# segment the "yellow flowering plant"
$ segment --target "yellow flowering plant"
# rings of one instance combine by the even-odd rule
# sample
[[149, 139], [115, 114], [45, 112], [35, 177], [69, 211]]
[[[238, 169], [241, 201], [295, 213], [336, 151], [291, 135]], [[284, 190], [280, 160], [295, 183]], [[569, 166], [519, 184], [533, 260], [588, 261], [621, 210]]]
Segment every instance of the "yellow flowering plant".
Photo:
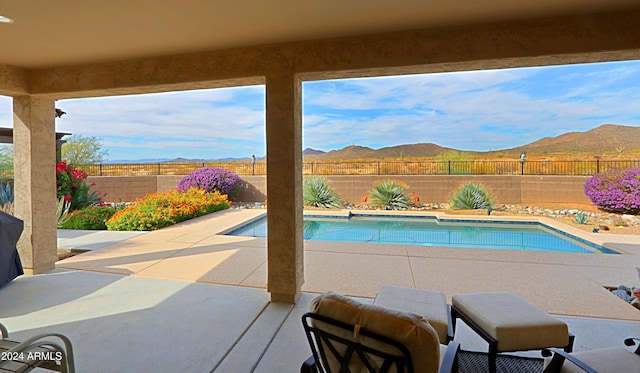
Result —
[[221, 194], [217, 191], [208, 193], [204, 190], [193, 187], [183, 191], [172, 191], [161, 193], [148, 194], [144, 197], [137, 200], [129, 206], [115, 213], [106, 223], [108, 230], [142, 231], [155, 230], [217, 211], [230, 208], [231, 202], [227, 200], [227, 195]]

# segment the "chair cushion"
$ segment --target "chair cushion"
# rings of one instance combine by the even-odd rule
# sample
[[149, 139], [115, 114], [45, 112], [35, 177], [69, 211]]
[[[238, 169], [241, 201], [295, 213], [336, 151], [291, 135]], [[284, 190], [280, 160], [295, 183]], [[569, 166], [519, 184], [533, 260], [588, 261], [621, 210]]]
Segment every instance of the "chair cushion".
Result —
[[[604, 348], [587, 351], [575, 352], [571, 354], [600, 373], [640, 372], [640, 356], [622, 347], [615, 347], [611, 348]], [[562, 373], [584, 373], [584, 371], [566, 359], [560, 371]], [[547, 364], [551, 359], [546, 359]]]
[[427, 319], [429, 323], [437, 332], [441, 343], [448, 343], [449, 316], [446, 301], [446, 296], [441, 292], [410, 288], [384, 284], [380, 288], [374, 302], [374, 304], [388, 308], [417, 314]]
[[[352, 325], [357, 325], [361, 328], [390, 338], [404, 345], [410, 352], [415, 372], [434, 373], [438, 371], [440, 363], [440, 345], [437, 333], [423, 317], [412, 313], [389, 309], [373, 304], [364, 304], [339, 294], [331, 292], [316, 297], [312, 302], [311, 307], [312, 312]], [[356, 337], [351, 333], [336, 333], [336, 330], [327, 330], [347, 339], [356, 340], [364, 345], [374, 348], [392, 352], [385, 348], [360, 335]], [[331, 366], [332, 372], [336, 368]], [[356, 367], [353, 372], [358, 371]]]

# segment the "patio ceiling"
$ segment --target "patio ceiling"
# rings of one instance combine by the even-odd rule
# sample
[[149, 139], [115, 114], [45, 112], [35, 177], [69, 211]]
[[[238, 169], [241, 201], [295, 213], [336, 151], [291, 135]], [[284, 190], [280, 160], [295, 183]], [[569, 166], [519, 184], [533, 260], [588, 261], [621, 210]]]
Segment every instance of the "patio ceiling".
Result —
[[14, 20], [12, 24], [0, 24], [0, 64], [29, 69], [35, 69], [96, 63], [288, 42], [447, 26], [550, 17], [640, 9], [638, 0], [541, 0], [533, 1], [489, 0], [481, 2], [474, 0], [407, 0], [385, 1], [380, 0], [318, 1], [266, 0], [251, 3], [225, 0], [162, 1], [140, 0], [115, 0], [99, 2], [80, 0], [38, 1], [4, 1], [0, 6], [0, 14]]

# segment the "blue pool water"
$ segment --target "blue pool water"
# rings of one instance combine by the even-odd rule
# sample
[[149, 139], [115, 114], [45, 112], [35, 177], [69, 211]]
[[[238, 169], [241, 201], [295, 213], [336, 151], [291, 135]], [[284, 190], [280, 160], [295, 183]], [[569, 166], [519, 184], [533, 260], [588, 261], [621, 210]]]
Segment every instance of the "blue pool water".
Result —
[[[489, 249], [590, 253], [597, 252], [617, 254], [617, 252], [564, 233], [542, 224], [529, 222], [445, 221], [430, 217], [355, 216], [347, 218], [304, 217], [304, 239], [343, 242], [375, 243]], [[267, 237], [266, 216], [227, 233], [229, 235], [256, 237]]]

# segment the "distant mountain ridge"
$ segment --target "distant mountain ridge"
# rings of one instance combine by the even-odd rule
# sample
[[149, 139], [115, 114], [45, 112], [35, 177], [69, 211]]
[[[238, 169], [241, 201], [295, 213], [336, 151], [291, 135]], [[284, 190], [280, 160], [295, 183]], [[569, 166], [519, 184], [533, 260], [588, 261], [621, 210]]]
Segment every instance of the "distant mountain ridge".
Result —
[[472, 151], [467, 151], [444, 147], [431, 143], [408, 144], [374, 149], [365, 146], [351, 145], [342, 149], [325, 152], [313, 149], [307, 149], [303, 152], [306, 160], [318, 160], [372, 158], [378, 159], [387, 158], [414, 157], [435, 157], [452, 151], [465, 153], [476, 156], [517, 158], [523, 150], [530, 156], [542, 157], [547, 156], [559, 156], [574, 157], [587, 156], [594, 157], [598, 156], [607, 157], [626, 155], [635, 155], [640, 156], [640, 127], [636, 127], [611, 124], [605, 124], [585, 132], [568, 132], [555, 137], [546, 137], [526, 145], [514, 148], [484, 152]]
[[411, 144], [386, 147], [377, 150], [367, 147], [355, 145], [351, 145], [339, 150], [334, 150], [327, 152], [321, 152], [315, 149], [313, 153], [309, 153], [304, 158], [311, 159], [340, 159], [363, 158], [389, 158], [412, 157], [433, 157], [451, 151], [455, 151], [455, 149], [442, 147], [432, 143], [421, 143], [417, 144]]
[[636, 127], [610, 124], [605, 124], [591, 130], [584, 132], [570, 132], [562, 134], [556, 137], [546, 137], [524, 146], [510, 149], [516, 151], [526, 151], [529, 153], [552, 154], [560, 152], [569, 152], [577, 154], [604, 155], [611, 155], [629, 153], [636, 153], [640, 151], [640, 127]]
[[[521, 152], [525, 151], [529, 158], [560, 157], [564, 159], [574, 159], [600, 157], [607, 158], [624, 156], [640, 158], [640, 127], [611, 124], [605, 124], [588, 131], [582, 132], [568, 132], [555, 137], [546, 137], [523, 146], [507, 149], [484, 152], [472, 151], [467, 151], [444, 147], [431, 143], [408, 144], [374, 149], [365, 146], [351, 145], [341, 149], [326, 152], [321, 150], [308, 148], [301, 153], [306, 161], [318, 160], [377, 159], [392, 158], [431, 158], [452, 152], [459, 152], [471, 155], [475, 158], [485, 157], [490, 158], [518, 158]], [[232, 162], [236, 161], [249, 162], [252, 158], [197, 159], [178, 158], [172, 159], [117, 160], [107, 161], [104, 163], [148, 163], [171, 162], [176, 163], [199, 162]], [[263, 161], [266, 157], [261, 157], [256, 160]]]

